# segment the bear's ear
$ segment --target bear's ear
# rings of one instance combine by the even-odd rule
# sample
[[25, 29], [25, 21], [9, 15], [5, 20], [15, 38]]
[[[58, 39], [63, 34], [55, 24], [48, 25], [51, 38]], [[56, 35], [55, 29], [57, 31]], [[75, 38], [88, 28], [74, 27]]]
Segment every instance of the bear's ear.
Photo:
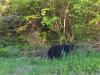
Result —
[[70, 51], [74, 49], [74, 44], [68, 44], [64, 46], [65, 50]]

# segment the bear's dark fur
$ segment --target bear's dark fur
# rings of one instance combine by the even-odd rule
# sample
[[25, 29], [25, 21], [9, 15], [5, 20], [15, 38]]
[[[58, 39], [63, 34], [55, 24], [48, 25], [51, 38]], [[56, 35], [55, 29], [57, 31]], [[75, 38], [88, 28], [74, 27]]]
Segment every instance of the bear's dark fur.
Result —
[[61, 55], [62, 57], [64, 53], [65, 55], [69, 53], [74, 47], [74, 44], [69, 44], [67, 45], [56, 45], [51, 47], [48, 51], [48, 57], [51, 59], [55, 58], [56, 59], [61, 57]]

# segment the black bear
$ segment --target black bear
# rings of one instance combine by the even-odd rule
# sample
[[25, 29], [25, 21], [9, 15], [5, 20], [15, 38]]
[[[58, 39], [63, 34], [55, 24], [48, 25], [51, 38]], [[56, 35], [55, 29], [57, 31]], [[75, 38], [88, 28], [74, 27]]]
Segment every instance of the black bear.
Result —
[[64, 53], [65, 55], [69, 53], [74, 47], [74, 44], [70, 44], [66, 45], [67, 44], [63, 45], [56, 45], [51, 47], [48, 51], [48, 57], [51, 59], [55, 58], [56, 59], [61, 57], [61, 55], [62, 57]]

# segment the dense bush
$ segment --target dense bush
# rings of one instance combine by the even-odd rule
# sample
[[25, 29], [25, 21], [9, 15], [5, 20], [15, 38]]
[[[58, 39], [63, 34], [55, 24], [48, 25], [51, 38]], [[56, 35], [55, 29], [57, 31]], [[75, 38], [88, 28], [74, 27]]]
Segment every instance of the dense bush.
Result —
[[[10, 21], [10, 24], [7, 23], [7, 20], [6, 22], [0, 19], [0, 35], [3, 35], [5, 32], [6, 37], [10, 37], [12, 36], [11, 33], [13, 32], [14, 33], [19, 34], [21, 35], [25, 34], [25, 31], [26, 27], [31, 27], [29, 28], [33, 30], [31, 31], [38, 31], [36, 27], [38, 27], [40, 31], [39, 30], [40, 36], [38, 37], [42, 37], [42, 41], [46, 40], [46, 41], [50, 42], [50, 40], [48, 40], [48, 36], [50, 38], [51, 37], [52, 39], [52, 36], [47, 35], [53, 32], [57, 32], [59, 35], [59, 37], [57, 39], [58, 42], [61, 43], [67, 41], [80, 40], [94, 39], [97, 35], [97, 32], [99, 35], [100, 28], [99, 24], [100, 16], [100, 1], [96, 0], [95, 1], [91, 0], [73, 0], [75, 1], [69, 0], [47, 0], [49, 1], [41, 0], [6, 0], [3, 2], [1, 2], [0, 7], [1, 14], [0, 15], [2, 17], [6, 16], [10, 16], [14, 15]], [[43, 32], [41, 31], [43, 27], [45, 27], [50, 30], [48, 31]], [[16, 38], [17, 42], [18, 41], [23, 39], [18, 39], [17, 38], [19, 38], [19, 35], [18, 36], [13, 36], [16, 37]], [[14, 25], [16, 26], [12, 28], [9, 28], [9, 25]], [[35, 20], [38, 19], [39, 17], [39, 19], [38, 22], [33, 20]], [[9, 20], [12, 17], [8, 17]], [[36, 26], [34, 29], [34, 25]], [[31, 33], [27, 34], [30, 35], [30, 34]], [[43, 34], [43, 36], [40, 35]], [[24, 42], [26, 41], [24, 40], [23, 40]], [[57, 41], [56, 40], [52, 40], [55, 41]], [[35, 32], [30, 32], [33, 33]], [[33, 37], [32, 35], [31, 38]], [[14, 30], [12, 29], [14, 28]], [[4, 32], [1, 32], [2, 31]]]

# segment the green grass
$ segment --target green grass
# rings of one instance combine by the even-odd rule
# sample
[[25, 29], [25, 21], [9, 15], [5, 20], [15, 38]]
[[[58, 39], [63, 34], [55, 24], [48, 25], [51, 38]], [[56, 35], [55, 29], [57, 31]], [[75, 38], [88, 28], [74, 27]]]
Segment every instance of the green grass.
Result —
[[[23, 57], [17, 58], [0, 58], [0, 75], [97, 75], [95, 74], [100, 75], [100, 51], [98, 51], [98, 52], [93, 49], [83, 49], [79, 48], [81, 49], [76, 49], [78, 50], [74, 52], [65, 57], [61, 58], [63, 59], [56, 60], [52, 60], [44, 58], [39, 58], [31, 59]], [[86, 51], [89, 50], [89, 53]]]

